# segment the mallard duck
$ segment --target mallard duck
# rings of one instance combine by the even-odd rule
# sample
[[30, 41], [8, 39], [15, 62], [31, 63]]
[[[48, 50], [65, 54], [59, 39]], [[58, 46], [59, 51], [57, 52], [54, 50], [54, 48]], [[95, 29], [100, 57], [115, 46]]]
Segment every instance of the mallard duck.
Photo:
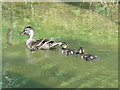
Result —
[[100, 58], [94, 55], [90, 54], [84, 53], [84, 49], [81, 47], [80, 47], [77, 52], [78, 53], [80, 54], [81, 58], [87, 60], [85, 61], [94, 60], [100, 60]]
[[68, 56], [69, 55], [76, 55], [76, 51], [71, 49], [67, 48], [68, 47], [67, 43], [63, 42], [61, 45], [62, 49], [61, 53], [64, 55]]
[[29, 36], [29, 39], [27, 39], [26, 44], [27, 48], [32, 51], [39, 50], [46, 50], [55, 48], [55, 46], [59, 45], [59, 47], [62, 43], [59, 42], [57, 43], [53, 41], [57, 38], [47, 38], [49, 39], [43, 38], [39, 40], [34, 40], [34, 29], [30, 26], [27, 27], [25, 27], [23, 31], [17, 35], [24, 35], [22, 34]]

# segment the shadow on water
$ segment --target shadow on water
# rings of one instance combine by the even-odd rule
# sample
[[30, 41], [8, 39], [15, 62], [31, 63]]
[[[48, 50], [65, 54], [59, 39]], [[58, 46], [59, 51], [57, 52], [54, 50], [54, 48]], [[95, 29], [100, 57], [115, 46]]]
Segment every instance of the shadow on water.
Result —
[[6, 72], [2, 72], [4, 73], [2, 77], [3, 83], [2, 87], [3, 86], [5, 88], [18, 88], [16, 87], [23, 88], [27, 88], [25, 87], [34, 88], [50, 88], [50, 87], [43, 85], [32, 80], [30, 79], [32, 78], [24, 77], [21, 73], [21, 75], [17, 73]]
[[97, 88], [110, 88], [119, 87], [117, 86], [118, 80], [118, 75], [117, 77], [118, 71], [118, 54], [117, 49], [112, 47], [108, 45], [95, 45], [84, 42], [83, 41], [79, 42], [77, 42], [81, 40], [72, 40], [64, 39], [64, 41], [68, 43], [70, 48], [76, 49], [80, 46], [84, 46], [85, 50], [100, 57], [102, 59], [98, 61], [88, 62], [86, 61], [81, 59], [80, 56], [65, 56], [61, 55], [61, 50], [58, 46], [58, 49], [54, 50], [42, 50], [33, 52], [27, 51], [25, 45], [23, 44], [18, 45], [9, 47], [10, 48], [3, 49], [3, 70], [9, 72], [9, 75], [15, 75], [14, 77], [18, 78], [17, 79], [21, 78], [22, 81], [27, 80], [26, 83], [25, 83], [17, 87], [41, 87], [64, 88], [90, 88], [94, 87]]

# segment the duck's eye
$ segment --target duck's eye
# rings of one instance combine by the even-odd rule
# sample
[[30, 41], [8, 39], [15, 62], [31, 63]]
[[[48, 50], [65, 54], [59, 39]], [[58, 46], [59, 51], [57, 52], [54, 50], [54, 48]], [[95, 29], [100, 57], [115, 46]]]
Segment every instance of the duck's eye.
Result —
[[29, 33], [29, 31], [25, 30], [25, 33]]
[[24, 29], [28, 31], [32, 29], [30, 28], [26, 28], [27, 29]]

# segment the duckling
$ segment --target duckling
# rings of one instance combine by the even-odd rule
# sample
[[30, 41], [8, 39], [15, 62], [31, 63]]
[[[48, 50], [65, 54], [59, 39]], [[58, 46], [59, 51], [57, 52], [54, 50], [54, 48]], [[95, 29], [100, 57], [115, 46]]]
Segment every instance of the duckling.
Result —
[[77, 52], [78, 53], [80, 54], [81, 58], [87, 60], [85, 61], [96, 60], [100, 60], [100, 58], [94, 55], [90, 54], [84, 53], [84, 49], [81, 47], [80, 47]]
[[76, 54], [75, 50], [74, 50], [67, 48], [68, 46], [64, 41], [61, 45], [62, 49], [62, 53], [61, 51], [62, 54], [67, 56], [70, 55], [76, 55]]
[[30, 26], [26, 26], [28, 27], [25, 27], [23, 31], [17, 35], [25, 35], [29, 36], [29, 39], [27, 39], [26, 44], [27, 48], [32, 51], [39, 50], [45, 50], [52, 49], [59, 45], [59, 46], [63, 43], [59, 42], [57, 43], [53, 41], [57, 38], [47, 38], [49, 39], [43, 38], [39, 40], [35, 40], [34, 37], [34, 29]]

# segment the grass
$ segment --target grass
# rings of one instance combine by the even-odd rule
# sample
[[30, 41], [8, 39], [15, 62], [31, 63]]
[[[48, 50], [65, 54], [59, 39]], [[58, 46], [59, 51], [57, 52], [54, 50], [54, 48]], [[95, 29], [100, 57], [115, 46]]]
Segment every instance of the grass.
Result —
[[[17, 34], [23, 30], [23, 28], [30, 25], [31, 26], [35, 29], [35, 37], [36, 39], [43, 38], [56, 37], [60, 37], [59, 41], [63, 41], [67, 39], [72, 40], [79, 40], [79, 42], [86, 43], [93, 43], [98, 45], [103, 44], [110, 44], [115, 46], [117, 45], [118, 37], [118, 25], [113, 21], [109, 18], [107, 18], [99, 13], [91, 10], [80, 8], [82, 7], [76, 7], [75, 5], [71, 5], [66, 3], [27, 3], [20, 2], [22, 3], [3, 3], [3, 19], [2, 24], [3, 24], [2, 28], [3, 34], [3, 46], [6, 46], [6, 35], [8, 28], [13, 28], [13, 41], [15, 44], [19, 44], [26, 41], [27, 37], [25, 36], [20, 36], [19, 38]], [[114, 9], [108, 6], [111, 10], [115, 10]], [[110, 12], [109, 13], [104, 11], [108, 16]]]
[[[117, 6], [112, 4], [107, 7], [107, 11], [103, 8], [99, 8], [99, 6], [92, 8], [94, 10], [89, 10], [87, 6], [86, 8], [66, 3], [26, 3], [23, 2], [19, 3], [3, 3], [2, 34], [2, 41], [3, 47], [7, 47], [6, 35], [8, 28], [13, 28], [13, 41], [15, 45], [3, 50], [3, 66], [3, 70], [7, 70], [6, 77], [8, 77], [8, 81], [3, 81], [4, 88], [13, 87], [40, 87], [54, 87], [62, 88], [63, 87], [69, 87], [67, 88], [74, 87], [84, 88], [97, 87], [95, 88], [117, 87], [117, 82], [118, 84], [117, 77], [117, 51], [116, 53], [104, 51], [98, 51], [101, 50], [111, 50], [111, 47], [117, 47], [118, 35], [118, 25], [114, 19], [117, 16], [115, 15]], [[35, 39], [43, 38], [56, 37], [61, 37], [56, 41], [64, 41], [68, 43], [71, 48], [77, 49], [79, 45], [86, 47], [91, 47], [89, 48], [85, 48], [86, 51], [93, 53], [97, 49], [92, 50], [92, 48], [97, 48], [98, 52], [95, 53], [102, 58], [101, 62], [86, 62], [78, 57], [67, 57], [63, 56], [58, 52], [50, 51], [46, 51], [36, 52], [29, 55], [32, 56], [26, 59], [25, 48], [23, 43], [27, 40], [27, 36], [18, 36], [17, 34], [22, 31], [24, 27], [31, 25], [35, 30]], [[8, 87], [7, 85], [9, 80], [10, 84]], [[99, 3], [93, 3], [96, 5]], [[26, 62], [29, 63], [30, 64], [26, 64]], [[34, 70], [34, 75], [33, 73]]]

